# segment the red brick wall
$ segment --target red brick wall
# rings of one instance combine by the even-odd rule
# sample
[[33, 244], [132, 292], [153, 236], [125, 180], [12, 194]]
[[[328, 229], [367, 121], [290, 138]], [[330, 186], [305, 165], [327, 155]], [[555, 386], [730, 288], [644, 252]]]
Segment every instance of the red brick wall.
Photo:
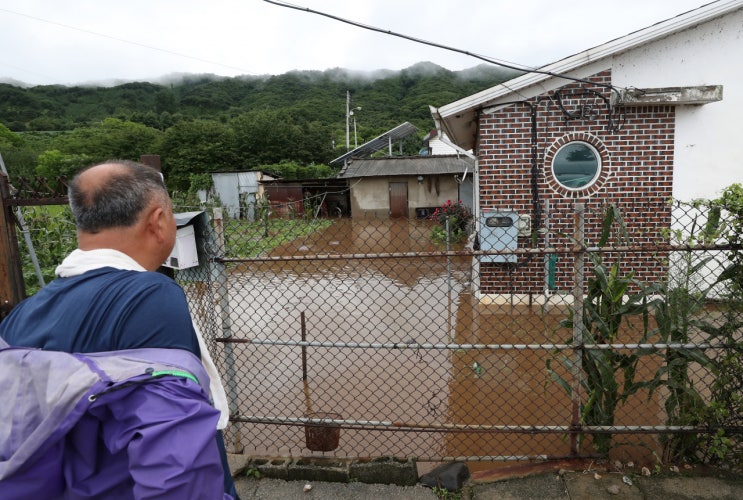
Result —
[[[532, 216], [532, 229], [545, 225], [545, 207], [549, 205], [549, 245], [563, 250], [571, 246], [574, 223], [574, 203], [579, 202], [585, 205], [585, 237], [588, 246], [598, 245], [605, 205], [612, 202], [619, 207], [631, 238], [630, 245], [647, 245], [666, 241], [663, 230], [670, 227], [673, 165], [675, 112], [673, 106], [653, 106], [616, 108], [609, 113], [610, 90], [605, 87], [571, 82], [559, 90], [501, 109], [483, 110], [479, 119], [480, 208], [482, 212], [509, 210]], [[545, 286], [544, 257], [519, 256], [517, 263], [481, 263], [480, 290], [486, 294], [515, 293], [540, 294]], [[596, 183], [587, 189], [574, 191], [561, 187], [552, 176], [551, 163], [555, 153], [562, 145], [574, 140], [589, 142], [602, 157], [602, 171]], [[620, 255], [623, 273], [633, 270], [641, 281], [655, 281], [665, 270], [665, 254], [652, 255], [632, 252]], [[555, 289], [568, 292], [572, 287], [572, 254], [565, 253], [558, 256]], [[537, 184], [539, 216], [535, 217], [532, 181], [532, 151], [536, 153]], [[612, 78], [609, 71], [591, 77], [591, 81], [609, 84]], [[519, 248], [533, 247], [532, 237], [519, 237]], [[545, 235], [540, 232], [535, 247], [544, 248]], [[536, 114], [536, 135], [532, 126], [532, 107]], [[568, 113], [581, 116], [575, 119], [568, 119], [560, 106]], [[607, 255], [608, 261], [618, 256]]]

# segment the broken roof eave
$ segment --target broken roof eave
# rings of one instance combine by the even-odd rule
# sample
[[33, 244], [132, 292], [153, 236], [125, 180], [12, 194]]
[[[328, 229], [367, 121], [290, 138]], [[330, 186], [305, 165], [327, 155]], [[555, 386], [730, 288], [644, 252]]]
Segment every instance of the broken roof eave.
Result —
[[474, 148], [477, 130], [477, 110], [485, 106], [495, 106], [514, 100], [513, 96], [517, 94], [520, 101], [539, 94], [529, 95], [535, 92], [545, 90], [536, 86], [550, 79], [560, 78], [551, 74], [563, 75], [644, 44], [650, 41], [676, 33], [743, 7], [743, 0], [732, 0], [709, 4], [634, 32], [622, 37], [573, 55], [538, 69], [541, 73], [528, 73], [457, 101], [437, 108], [431, 108], [431, 113], [438, 129], [446, 133], [452, 142], [466, 150]]

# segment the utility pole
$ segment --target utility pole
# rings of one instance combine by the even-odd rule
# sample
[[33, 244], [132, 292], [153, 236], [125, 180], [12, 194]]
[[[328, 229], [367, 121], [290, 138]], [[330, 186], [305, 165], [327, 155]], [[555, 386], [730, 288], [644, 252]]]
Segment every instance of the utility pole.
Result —
[[350, 116], [350, 91], [347, 90], [346, 101], [346, 151], [350, 150], [349, 120]]
[[[361, 107], [356, 107], [351, 109], [350, 101], [351, 103], [350, 95], [350, 91], [347, 91], [346, 100], [346, 147], [347, 153], [350, 149], [350, 119], [356, 110], [361, 110]], [[355, 148], [359, 147], [358, 146], [356, 138], [356, 127], [355, 116], [354, 118], [354, 128]]]

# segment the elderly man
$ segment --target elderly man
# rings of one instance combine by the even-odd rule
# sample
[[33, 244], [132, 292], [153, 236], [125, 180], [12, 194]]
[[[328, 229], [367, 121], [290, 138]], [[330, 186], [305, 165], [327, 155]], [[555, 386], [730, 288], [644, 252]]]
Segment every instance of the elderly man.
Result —
[[[23, 460], [31, 461], [48, 446], [56, 446], [64, 478], [54, 478], [53, 485], [43, 486], [70, 498], [228, 498], [236, 496], [218, 428], [226, 423], [224, 392], [200, 335], [194, 328], [183, 291], [171, 278], [156, 272], [173, 248], [177, 231], [171, 204], [160, 173], [149, 167], [129, 161], [111, 161], [82, 170], [69, 185], [69, 200], [77, 227], [78, 246], [56, 270], [57, 279], [15, 307], [0, 325], [0, 337], [11, 346], [44, 350], [21, 356], [4, 350], [1, 366], [23, 371], [29, 359], [41, 360], [36, 372], [25, 372], [26, 378], [47, 376], [43, 383], [52, 386], [56, 360], [48, 351], [74, 353], [75, 358], [61, 362], [66, 365], [82, 361], [97, 378], [73, 397], [88, 395], [83, 407], [77, 402], [74, 419], [53, 425], [69, 426], [64, 446], [58, 442], [23, 451], [23, 446], [9, 447], [10, 437], [2, 444], [0, 467], [0, 487], [4, 492], [15, 476], [14, 487], [45, 494]], [[52, 427], [48, 401], [33, 406], [39, 428]], [[0, 437], [18, 430], [29, 443], [34, 431], [0, 421]], [[222, 411], [216, 410], [210, 401], [216, 401]], [[82, 368], [77, 366], [70, 373], [79, 373]]]

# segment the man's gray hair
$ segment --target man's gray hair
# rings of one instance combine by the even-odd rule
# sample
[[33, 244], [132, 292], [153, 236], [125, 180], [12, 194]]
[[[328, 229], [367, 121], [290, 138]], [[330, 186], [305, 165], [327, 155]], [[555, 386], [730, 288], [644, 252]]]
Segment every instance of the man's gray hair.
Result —
[[136, 162], [125, 160], [111, 160], [103, 163], [121, 165], [123, 168], [111, 174], [107, 181], [96, 185], [92, 188], [83, 188], [80, 184], [80, 175], [91, 167], [85, 169], [75, 175], [68, 187], [69, 202], [77, 228], [85, 232], [96, 233], [102, 230], [117, 227], [132, 227], [142, 212], [153, 200], [162, 200], [165, 204], [169, 198], [160, 172], [153, 168]]

